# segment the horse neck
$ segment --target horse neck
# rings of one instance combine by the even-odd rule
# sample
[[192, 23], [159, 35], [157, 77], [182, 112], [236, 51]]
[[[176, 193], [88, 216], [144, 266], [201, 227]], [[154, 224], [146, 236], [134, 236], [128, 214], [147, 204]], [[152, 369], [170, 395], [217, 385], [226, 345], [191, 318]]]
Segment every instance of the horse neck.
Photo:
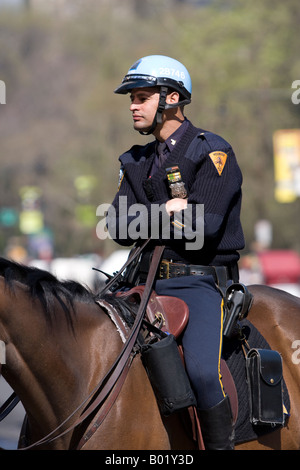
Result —
[[[18, 285], [13, 293], [0, 288], [0, 339], [6, 343], [6, 365], [2, 369], [3, 376], [19, 396], [30, 419], [36, 438], [42, 437], [61, 423], [65, 418], [71, 414], [74, 410], [88, 394], [97, 379], [91, 370], [96, 361], [95, 354], [96, 349], [88, 346], [93, 340], [93, 331], [99, 329], [99, 318], [95, 313], [89, 314], [90, 309], [99, 311], [98, 306], [90, 306], [89, 311], [79, 312], [74, 321], [74, 331], [72, 332], [59, 305], [57, 307], [56, 315], [52, 325], [47, 324], [40, 302], [29, 297], [24, 286]], [[88, 306], [83, 304], [86, 311]], [[101, 373], [98, 367], [97, 373]]]

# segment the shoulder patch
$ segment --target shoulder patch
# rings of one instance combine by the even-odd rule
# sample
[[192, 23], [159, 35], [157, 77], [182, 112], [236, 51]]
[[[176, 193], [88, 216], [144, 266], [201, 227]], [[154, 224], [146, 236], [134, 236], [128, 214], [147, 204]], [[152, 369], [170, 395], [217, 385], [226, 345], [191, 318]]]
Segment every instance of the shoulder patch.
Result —
[[221, 151], [215, 151], [210, 153], [209, 154], [209, 155], [211, 159], [219, 174], [220, 175], [221, 175], [225, 165], [227, 158], [227, 154]]

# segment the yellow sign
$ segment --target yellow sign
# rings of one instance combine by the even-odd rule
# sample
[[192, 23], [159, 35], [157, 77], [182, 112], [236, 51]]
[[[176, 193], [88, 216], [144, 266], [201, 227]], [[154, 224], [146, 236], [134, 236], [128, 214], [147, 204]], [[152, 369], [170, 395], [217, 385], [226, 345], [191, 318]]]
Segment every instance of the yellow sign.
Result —
[[276, 200], [281, 203], [289, 203], [294, 201], [300, 194], [300, 129], [292, 129], [288, 130], [279, 130], [275, 132], [273, 136], [274, 156], [275, 195]]

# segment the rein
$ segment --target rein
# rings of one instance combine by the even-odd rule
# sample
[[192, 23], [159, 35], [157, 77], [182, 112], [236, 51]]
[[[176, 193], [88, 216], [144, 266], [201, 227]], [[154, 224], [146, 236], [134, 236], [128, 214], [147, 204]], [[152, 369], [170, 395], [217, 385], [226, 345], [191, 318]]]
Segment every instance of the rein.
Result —
[[[18, 396], [17, 396], [15, 392], [14, 391], [11, 395], [0, 408], [0, 422], [4, 419], [5, 419], [8, 414], [12, 411], [19, 402], [20, 400]], [[0, 376], [1, 374], [1, 367], [0, 368]]]
[[[0, 422], [12, 411], [19, 402], [20, 400], [14, 391], [9, 398], [4, 402], [0, 408]], [[6, 362], [5, 345], [3, 341], [0, 341], [0, 377], [1, 375], [2, 364], [5, 364]]]
[[[97, 419], [81, 439], [77, 447], [77, 450], [81, 448], [94, 433], [104, 420], [120, 392], [134, 357], [133, 351], [142, 323], [146, 307], [150, 297], [154, 280], [161, 257], [164, 250], [164, 246], [156, 246], [154, 250], [153, 256], [138, 311], [131, 331], [119, 355], [110, 369], [101, 381], [85, 400], [75, 409], [71, 415], [54, 430], [38, 441], [26, 447], [21, 448], [20, 450], [27, 450], [53, 441], [63, 436], [81, 424], [101, 405], [105, 405]], [[139, 255], [150, 240], [149, 238], [144, 244], [135, 250], [121, 269], [107, 284], [101, 292], [102, 296], [117, 279], [128, 265]], [[90, 404], [85, 409], [80, 417], [71, 425], [65, 430], [54, 436], [54, 434], [64, 426], [93, 396], [94, 398]], [[110, 398], [105, 404], [104, 401], [110, 396]]]

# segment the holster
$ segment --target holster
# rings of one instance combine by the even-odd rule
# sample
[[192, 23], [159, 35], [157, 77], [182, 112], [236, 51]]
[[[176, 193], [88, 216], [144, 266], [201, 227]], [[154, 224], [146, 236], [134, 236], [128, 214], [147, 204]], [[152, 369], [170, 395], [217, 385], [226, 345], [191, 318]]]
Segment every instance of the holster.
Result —
[[246, 366], [249, 390], [250, 402], [250, 421], [255, 425], [284, 425], [283, 400], [283, 388], [282, 359], [280, 354], [276, 351], [265, 349], [252, 349], [247, 353]]
[[225, 312], [223, 330], [223, 335], [225, 339], [230, 339], [233, 337], [238, 321], [240, 321], [244, 318], [246, 318], [251, 307], [253, 300], [253, 295], [249, 291], [246, 286], [240, 283], [232, 283], [226, 290], [224, 302], [225, 308]]
[[155, 343], [146, 345], [142, 347], [142, 360], [147, 372], [151, 384], [154, 391], [159, 408], [161, 413], [165, 416], [169, 415], [184, 408], [196, 405], [196, 400], [193, 392], [179, 352], [177, 344], [174, 336], [170, 334]]

